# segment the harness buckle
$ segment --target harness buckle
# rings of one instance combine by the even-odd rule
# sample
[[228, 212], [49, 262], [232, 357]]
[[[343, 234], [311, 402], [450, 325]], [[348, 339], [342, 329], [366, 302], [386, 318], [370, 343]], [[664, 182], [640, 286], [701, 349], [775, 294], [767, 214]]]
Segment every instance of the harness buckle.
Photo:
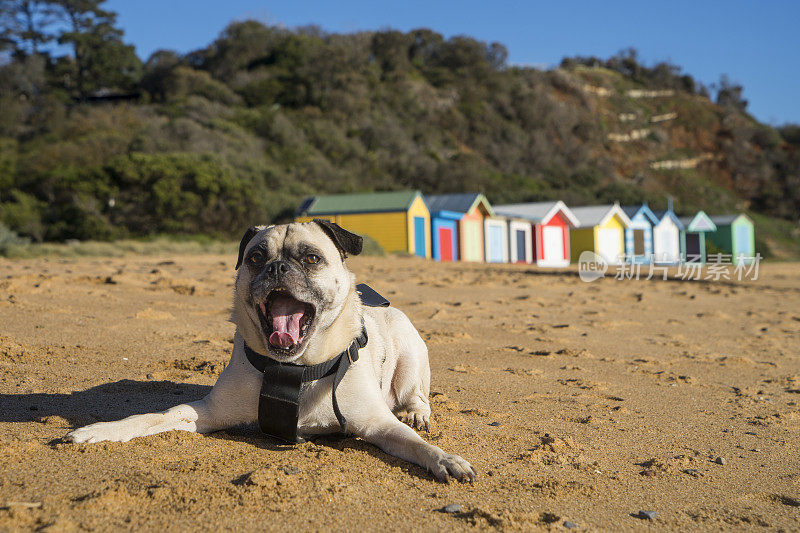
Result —
[[[355, 343], [350, 345], [347, 350], [347, 354], [349, 361], [351, 365], [356, 361], [358, 360], [358, 355], [357, 357], [358, 349], [358, 345]], [[353, 353], [353, 352], [355, 352], [355, 357]]]

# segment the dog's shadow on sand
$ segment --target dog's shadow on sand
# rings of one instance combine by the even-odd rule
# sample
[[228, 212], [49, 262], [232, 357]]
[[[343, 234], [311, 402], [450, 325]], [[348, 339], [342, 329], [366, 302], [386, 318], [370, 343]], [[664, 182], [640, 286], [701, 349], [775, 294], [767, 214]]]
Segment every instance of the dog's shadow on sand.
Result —
[[139, 381], [126, 379], [96, 386], [86, 390], [73, 392], [68, 394], [48, 393], [0, 394], [0, 422], [29, 422], [52, 416], [58, 416], [67, 420], [74, 428], [96, 422], [117, 420], [131, 415], [162, 411], [178, 404], [194, 401], [203, 398], [211, 390], [211, 386], [163, 381]]
[[[126, 379], [93, 387], [83, 391], [76, 391], [69, 394], [47, 393], [0, 394], [0, 422], [24, 423], [37, 421], [50, 416], [57, 416], [65, 419], [74, 428], [98, 422], [118, 420], [132, 415], [163, 411], [176, 405], [201, 399], [210, 392], [212, 386], [162, 381], [139, 381]], [[409, 474], [416, 477], [430, 480], [431, 476], [425, 469], [389, 455], [372, 445], [357, 438], [332, 435], [326, 435], [313, 439], [315, 444], [338, 450], [351, 449], [361, 451], [379, 459], [389, 465], [407, 469]], [[256, 424], [250, 424], [208, 434], [207, 437], [247, 443], [259, 448], [272, 451], [289, 450], [293, 447], [261, 433]], [[60, 436], [51, 443], [63, 442]]]
[[[385, 463], [389, 466], [401, 468], [410, 475], [421, 479], [430, 480], [434, 477], [425, 469], [417, 465], [387, 454], [377, 447], [356, 437], [343, 435], [321, 435], [311, 440], [314, 444], [339, 451], [352, 450], [367, 454]], [[288, 450], [293, 448], [292, 444], [283, 443], [261, 433], [256, 425], [246, 425], [209, 434], [209, 437], [248, 443], [259, 448], [273, 451]], [[234, 481], [236, 483], [245, 481], [246, 475]]]

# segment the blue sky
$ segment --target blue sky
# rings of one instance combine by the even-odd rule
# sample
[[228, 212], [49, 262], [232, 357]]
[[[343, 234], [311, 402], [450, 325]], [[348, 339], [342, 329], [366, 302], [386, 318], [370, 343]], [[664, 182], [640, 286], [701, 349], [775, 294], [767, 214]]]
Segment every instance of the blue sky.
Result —
[[406, 31], [425, 26], [448, 36], [464, 34], [486, 41], [502, 42], [509, 49], [509, 62], [542, 67], [557, 65], [563, 56], [588, 55], [607, 57], [626, 47], [635, 47], [646, 64], [668, 59], [706, 85], [717, 82], [722, 73], [744, 86], [751, 114], [773, 125], [800, 121], [800, 30], [800, 2], [787, 0], [674, 1], [669, 2], [637, 1], [480, 1], [468, 0], [383, 2], [358, 0], [273, 2], [250, 0], [109, 0], [105, 5], [119, 14], [118, 22], [143, 60], [160, 48], [186, 52], [208, 45], [230, 21], [250, 18], [271, 24], [293, 27], [314, 24], [334, 33], [391, 28]]

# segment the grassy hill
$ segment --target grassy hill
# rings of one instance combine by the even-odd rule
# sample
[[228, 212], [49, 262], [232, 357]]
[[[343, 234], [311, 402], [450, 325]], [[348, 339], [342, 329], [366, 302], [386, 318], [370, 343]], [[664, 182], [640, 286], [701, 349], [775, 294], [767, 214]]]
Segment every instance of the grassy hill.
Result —
[[0, 70], [0, 223], [33, 240], [109, 239], [168, 233], [233, 236], [250, 223], [287, 220], [302, 197], [313, 193], [418, 188], [427, 193], [480, 190], [494, 203], [562, 199], [572, 206], [617, 200], [623, 203], [646, 201], [658, 209], [673, 195], [678, 213], [747, 211], [756, 217], [759, 250], [785, 258], [800, 256], [797, 220], [800, 216], [800, 148], [791, 128], [784, 134], [749, 117], [739, 87], [722, 85], [714, 103], [705, 89], [672, 65], [641, 66], [630, 51], [607, 60], [576, 57], [549, 71], [507, 66], [505, 47], [462, 37], [447, 39], [429, 30], [328, 34], [312, 27], [293, 31], [249, 21], [231, 24], [209, 47], [181, 56], [165, 50], [150, 56], [127, 87], [112, 86], [101, 92], [79, 92], [63, 80], [65, 58], [19, 53]]

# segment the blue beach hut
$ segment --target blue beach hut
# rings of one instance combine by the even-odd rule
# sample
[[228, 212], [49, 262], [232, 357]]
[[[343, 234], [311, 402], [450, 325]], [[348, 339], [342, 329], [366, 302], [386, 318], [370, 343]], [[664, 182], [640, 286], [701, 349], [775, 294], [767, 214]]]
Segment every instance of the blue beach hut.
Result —
[[643, 204], [640, 206], [624, 206], [622, 209], [630, 220], [630, 225], [625, 228], [625, 257], [627, 262], [637, 264], [649, 264], [652, 260], [654, 252], [653, 249], [653, 228], [659, 221], [655, 214], [651, 211], [647, 204]]
[[432, 256], [434, 260], [442, 262], [450, 262], [455, 261], [459, 258], [458, 241], [458, 222], [462, 219], [463, 213], [442, 210], [431, 213], [431, 227], [432, 233], [431, 237], [432, 251]]

